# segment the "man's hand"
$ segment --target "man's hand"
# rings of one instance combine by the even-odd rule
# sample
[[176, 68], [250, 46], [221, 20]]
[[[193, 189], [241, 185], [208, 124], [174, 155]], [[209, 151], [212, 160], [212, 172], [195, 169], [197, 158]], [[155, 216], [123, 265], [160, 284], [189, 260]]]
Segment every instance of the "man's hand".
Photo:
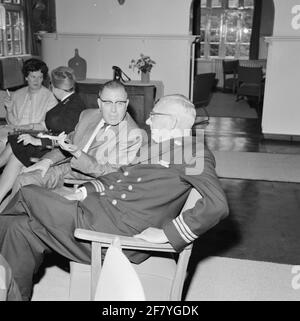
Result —
[[12, 107], [13, 103], [11, 96], [7, 95], [6, 95], [3, 101], [5, 106], [10, 109]]
[[58, 143], [60, 147], [61, 148], [66, 151], [67, 151], [72, 154], [76, 152], [78, 149], [79, 148], [75, 145], [71, 144], [70, 140], [67, 137], [67, 133], [66, 135], [63, 131], [62, 133], [58, 135], [57, 140]]
[[139, 233], [141, 234], [134, 235], [135, 238], [139, 238], [145, 240], [149, 242], [156, 243], [166, 243], [168, 242], [168, 238], [167, 237], [162, 229], [154, 228], [155, 227], [150, 227]]
[[26, 173], [34, 171], [39, 170], [41, 171], [41, 175], [43, 178], [50, 167], [51, 164], [53, 164], [52, 160], [48, 159], [42, 159], [42, 160], [31, 166], [23, 169], [22, 173]]
[[83, 201], [85, 198], [85, 196], [83, 192], [81, 191], [83, 190], [77, 189], [74, 193], [66, 194], [68, 195], [63, 195], [66, 199], [71, 200]]
[[27, 145], [30, 144], [36, 146], [41, 146], [42, 144], [41, 145], [41, 140], [32, 136], [28, 134], [22, 134], [18, 136], [17, 143], [19, 143], [23, 141], [23, 145]]

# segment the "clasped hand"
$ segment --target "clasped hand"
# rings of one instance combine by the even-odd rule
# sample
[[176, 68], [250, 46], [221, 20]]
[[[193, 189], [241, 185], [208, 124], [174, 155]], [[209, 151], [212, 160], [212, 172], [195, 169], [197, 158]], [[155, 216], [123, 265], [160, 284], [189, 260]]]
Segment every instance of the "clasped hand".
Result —
[[57, 138], [57, 142], [60, 147], [61, 148], [66, 151], [67, 151], [72, 154], [76, 152], [78, 149], [79, 148], [75, 145], [71, 144], [69, 139], [67, 138], [67, 134], [64, 133], [66, 132], [63, 132], [59, 134]]
[[20, 135], [19, 135], [17, 139], [17, 143], [19, 143], [23, 141], [23, 145], [27, 145], [30, 144], [36, 146], [42, 145], [41, 144], [41, 140], [32, 136], [29, 134], [22, 134]]

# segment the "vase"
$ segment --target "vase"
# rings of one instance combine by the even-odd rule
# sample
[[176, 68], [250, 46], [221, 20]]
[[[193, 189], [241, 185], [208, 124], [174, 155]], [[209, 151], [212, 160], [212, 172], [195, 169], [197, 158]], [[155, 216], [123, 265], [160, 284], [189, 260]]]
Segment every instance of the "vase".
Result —
[[149, 71], [147, 72], [141, 72], [141, 82], [145, 83], [149, 83], [150, 79], [150, 73]]
[[87, 68], [87, 64], [86, 60], [79, 56], [79, 52], [78, 49], [75, 49], [75, 56], [68, 61], [68, 66], [73, 69], [75, 74], [76, 80], [85, 80], [86, 78]]

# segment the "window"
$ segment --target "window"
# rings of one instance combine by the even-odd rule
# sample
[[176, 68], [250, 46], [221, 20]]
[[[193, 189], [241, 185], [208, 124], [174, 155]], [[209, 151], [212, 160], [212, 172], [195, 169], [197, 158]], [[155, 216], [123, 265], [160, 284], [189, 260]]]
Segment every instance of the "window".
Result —
[[24, 26], [24, 0], [0, 0], [0, 56], [9, 56], [25, 54], [26, 52], [26, 48]]
[[200, 33], [200, 42], [201, 46], [200, 51], [200, 56], [206, 58], [244, 58], [249, 58], [250, 43], [252, 28], [254, 5], [254, 0], [200, 0], [201, 4]]

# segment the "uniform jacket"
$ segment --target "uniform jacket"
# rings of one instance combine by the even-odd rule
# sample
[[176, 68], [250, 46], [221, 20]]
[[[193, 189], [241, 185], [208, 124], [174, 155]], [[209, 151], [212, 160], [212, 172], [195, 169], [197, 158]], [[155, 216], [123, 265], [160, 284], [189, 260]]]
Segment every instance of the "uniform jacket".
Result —
[[[156, 148], [152, 148], [150, 153], [147, 146], [143, 147], [135, 164], [123, 167], [117, 172], [109, 174], [90, 182], [84, 184], [87, 190], [88, 197], [79, 205], [83, 208], [85, 224], [94, 230], [105, 232], [111, 231], [109, 224], [115, 224], [120, 234], [136, 234], [150, 226], [154, 227], [163, 228], [172, 246], [179, 251], [213, 226], [221, 219], [228, 215], [228, 207], [226, 199], [215, 171], [215, 160], [212, 154], [201, 142], [197, 142], [195, 138], [189, 137], [188, 138], [156, 144]], [[187, 210], [178, 216], [190, 192], [193, 187], [201, 193], [202, 199], [198, 200], [193, 209]]]

